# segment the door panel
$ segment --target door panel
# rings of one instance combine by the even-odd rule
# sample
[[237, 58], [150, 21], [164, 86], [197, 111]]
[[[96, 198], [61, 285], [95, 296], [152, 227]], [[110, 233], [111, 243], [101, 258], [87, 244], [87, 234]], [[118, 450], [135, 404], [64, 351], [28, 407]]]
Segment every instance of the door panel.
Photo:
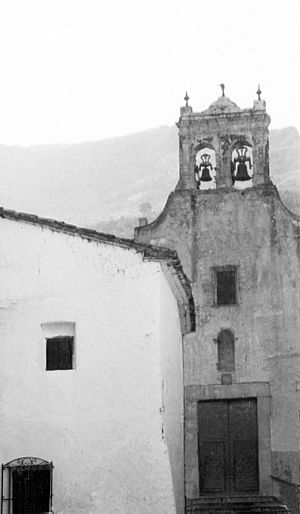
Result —
[[234, 445], [234, 480], [233, 489], [237, 492], [256, 492], [258, 489], [257, 454], [257, 441], [239, 440], [235, 440]]
[[257, 429], [257, 408], [255, 399], [241, 399], [243, 400], [208, 401], [198, 402], [198, 425], [200, 493], [205, 494], [234, 494], [258, 491], [258, 468]]
[[225, 479], [226, 475], [225, 470], [225, 446], [223, 441], [205, 441], [205, 443], [200, 446], [200, 453], [202, 458], [201, 463], [201, 479], [203, 492], [210, 493], [218, 492], [220, 493], [225, 492], [226, 488]]
[[245, 399], [229, 402], [229, 433], [230, 455], [233, 462], [231, 464], [231, 476], [232, 490], [238, 492], [253, 492], [258, 490], [258, 468], [257, 463], [258, 459], [257, 442], [257, 408], [256, 401], [252, 399]]
[[228, 454], [228, 440], [227, 436], [228, 428], [228, 408], [226, 402], [199, 402], [198, 407], [199, 437], [200, 482], [200, 487], [203, 492], [208, 493], [218, 492], [219, 493], [226, 492], [227, 488], [228, 474], [227, 470]]

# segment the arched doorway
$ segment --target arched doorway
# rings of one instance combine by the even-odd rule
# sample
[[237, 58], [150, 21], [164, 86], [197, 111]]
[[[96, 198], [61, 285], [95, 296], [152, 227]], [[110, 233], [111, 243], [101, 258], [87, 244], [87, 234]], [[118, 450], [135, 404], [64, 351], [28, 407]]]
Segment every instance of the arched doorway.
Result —
[[52, 477], [53, 465], [52, 463], [36, 457], [22, 457], [11, 461], [2, 466], [1, 483], [2, 487], [1, 508], [1, 514], [38, 514], [50, 512], [52, 507]]

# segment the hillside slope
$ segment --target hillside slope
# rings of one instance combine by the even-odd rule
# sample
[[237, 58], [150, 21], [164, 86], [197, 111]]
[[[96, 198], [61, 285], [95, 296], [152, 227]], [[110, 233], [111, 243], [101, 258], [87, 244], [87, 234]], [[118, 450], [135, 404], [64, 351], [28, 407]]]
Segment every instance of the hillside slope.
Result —
[[53, 217], [79, 224], [90, 224], [111, 217], [128, 216], [136, 211], [136, 205], [145, 201], [153, 202], [157, 208], [162, 204], [168, 191], [172, 189], [177, 179], [177, 132], [175, 128], [164, 127], [132, 135], [96, 142], [67, 145], [36, 146], [27, 148], [0, 146], [0, 205], [14, 209], [33, 212], [43, 216]]
[[[174, 189], [178, 179], [178, 143], [177, 128], [164, 126], [144, 132], [102, 141], [68, 145], [35, 146], [26, 148], [0, 145], [0, 205], [12, 209], [21, 210], [86, 226], [108, 227], [108, 231], [114, 231], [122, 235], [130, 235], [125, 224], [134, 225], [138, 216], [148, 209], [150, 217], [160, 212], [170, 191]], [[300, 136], [295, 128], [290, 127], [270, 132], [271, 178], [281, 191], [288, 191], [282, 195], [294, 210], [300, 208]]]

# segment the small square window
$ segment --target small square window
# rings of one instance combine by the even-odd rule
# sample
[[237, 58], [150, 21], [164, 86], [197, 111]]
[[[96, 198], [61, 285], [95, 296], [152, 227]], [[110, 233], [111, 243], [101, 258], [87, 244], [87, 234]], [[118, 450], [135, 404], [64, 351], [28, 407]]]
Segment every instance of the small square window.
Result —
[[229, 269], [218, 269], [215, 271], [216, 277], [216, 289], [215, 296], [217, 305], [228, 305], [237, 303], [236, 284], [236, 269], [231, 268]]
[[46, 341], [46, 370], [62, 370], [73, 369], [73, 352], [74, 338], [70, 336], [57, 336], [59, 337], [47, 338]]

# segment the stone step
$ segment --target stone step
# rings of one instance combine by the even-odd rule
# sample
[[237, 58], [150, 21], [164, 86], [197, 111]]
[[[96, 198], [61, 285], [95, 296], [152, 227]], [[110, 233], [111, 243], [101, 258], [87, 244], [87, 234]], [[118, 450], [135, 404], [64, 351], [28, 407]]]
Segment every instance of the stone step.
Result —
[[256, 513], [264, 514], [262, 513], [277, 514], [281, 514], [289, 512], [285, 506], [271, 505], [261, 506], [237, 505], [229, 507], [222, 507], [203, 505], [197, 507], [187, 508], [186, 513], [189, 514], [211, 514], [215, 513], [224, 514], [235, 514], [243, 512], [252, 514]]
[[224, 514], [251, 513], [263, 514], [264, 513], [280, 514], [289, 512], [288, 508], [281, 501], [274, 497], [266, 496], [250, 496], [240, 497], [236, 496], [218, 497], [205, 497], [187, 500], [186, 505], [186, 514], [211, 514], [215, 513]]
[[187, 510], [186, 513], [201, 514], [243, 514], [241, 513], [250, 514], [286, 514], [290, 511], [284, 509], [284, 510], [275, 507], [265, 508], [246, 508], [242, 507], [228, 510], [224, 507], [217, 509], [213, 507], [207, 508], [201, 507], [201, 509], [194, 510]]

